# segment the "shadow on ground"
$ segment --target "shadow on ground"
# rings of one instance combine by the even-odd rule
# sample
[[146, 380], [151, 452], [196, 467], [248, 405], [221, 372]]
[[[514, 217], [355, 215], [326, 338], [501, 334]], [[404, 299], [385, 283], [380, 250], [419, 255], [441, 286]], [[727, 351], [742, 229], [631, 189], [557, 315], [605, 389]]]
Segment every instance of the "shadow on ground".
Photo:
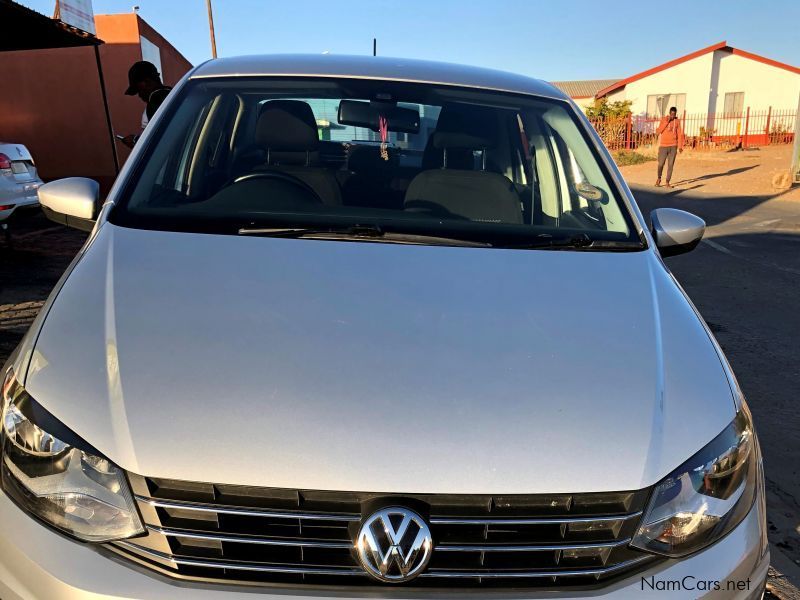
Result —
[[682, 187], [669, 190], [656, 188], [652, 186], [630, 186], [639, 206], [649, 224], [649, 212], [655, 208], [665, 206], [685, 210], [696, 214], [705, 220], [708, 226], [718, 225], [752, 211], [766, 202], [780, 196], [781, 194], [766, 196], [751, 196], [713, 195], [698, 193], [703, 184], [690, 187]]
[[731, 169], [727, 171], [707, 174], [693, 178], [690, 178], [674, 182], [674, 185], [691, 184], [700, 181], [742, 173], [748, 171], [757, 167], [757, 165], [752, 165], [750, 166], [742, 167]]

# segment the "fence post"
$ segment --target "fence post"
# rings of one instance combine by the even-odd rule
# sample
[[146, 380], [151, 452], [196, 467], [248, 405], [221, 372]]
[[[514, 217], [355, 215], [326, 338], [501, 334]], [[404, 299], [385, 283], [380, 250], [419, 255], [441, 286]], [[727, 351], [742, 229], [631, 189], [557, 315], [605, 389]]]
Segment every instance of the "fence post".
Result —
[[685, 108], [682, 112], [682, 118], [680, 124], [680, 125], [684, 132], [684, 144], [685, 146], [686, 130], [687, 132], [686, 123], [686, 112]]
[[747, 107], [745, 123], [744, 137], [744, 141], [743, 145], [745, 149], [748, 147], [748, 133], [750, 114], [750, 108], [749, 106]]
[[769, 106], [766, 121], [766, 126], [765, 130], [766, 138], [766, 144], [768, 145], [771, 143], [770, 130], [771, 110], [772, 106]]
[[793, 151], [790, 170], [791, 170], [792, 181], [796, 183], [800, 183], [800, 97], [799, 95], [797, 109], [794, 116], [795, 120], [794, 126], [793, 143]]
[[631, 134], [632, 128], [631, 123], [632, 119], [632, 115], [628, 114], [626, 118], [626, 149], [629, 150], [631, 149]]

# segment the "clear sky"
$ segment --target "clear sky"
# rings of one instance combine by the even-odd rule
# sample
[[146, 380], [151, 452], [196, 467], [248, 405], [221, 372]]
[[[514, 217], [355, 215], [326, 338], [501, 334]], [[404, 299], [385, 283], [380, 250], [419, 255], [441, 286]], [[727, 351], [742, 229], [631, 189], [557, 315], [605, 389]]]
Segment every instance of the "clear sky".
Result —
[[[352, 54], [371, 54], [373, 36], [377, 37], [379, 55], [431, 59], [503, 69], [550, 80], [624, 77], [719, 41], [800, 67], [800, 0], [705, 0], [656, 2], [619, 0], [615, 2], [572, 0], [296, 0], [213, 0], [218, 54], [222, 56], [245, 54], [294, 52]], [[129, 12], [136, 3], [140, 14], [195, 65], [211, 57], [205, 0], [93, 0], [95, 14]], [[21, 0], [23, 4], [50, 16], [56, 0]]]

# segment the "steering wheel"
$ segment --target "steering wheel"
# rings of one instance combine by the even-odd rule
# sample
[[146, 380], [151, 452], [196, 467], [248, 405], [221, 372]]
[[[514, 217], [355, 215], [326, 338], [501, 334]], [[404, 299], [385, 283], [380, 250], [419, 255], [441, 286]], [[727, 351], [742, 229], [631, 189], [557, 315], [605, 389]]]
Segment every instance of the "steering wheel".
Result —
[[298, 188], [311, 195], [316, 203], [323, 204], [323, 200], [313, 188], [305, 182], [298, 178], [292, 175], [278, 171], [264, 171], [246, 174], [235, 178], [230, 185], [252, 180], [261, 179], [265, 179], [281, 181], [293, 185]]

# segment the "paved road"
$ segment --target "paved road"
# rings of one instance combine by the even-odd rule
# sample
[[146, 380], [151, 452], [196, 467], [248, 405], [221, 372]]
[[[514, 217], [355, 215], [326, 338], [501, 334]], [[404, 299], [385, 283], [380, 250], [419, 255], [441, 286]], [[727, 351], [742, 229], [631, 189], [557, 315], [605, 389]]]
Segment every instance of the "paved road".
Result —
[[768, 198], [703, 196], [677, 190], [665, 191], [652, 187], [638, 187], [633, 191], [645, 216], [655, 207], [668, 206], [690, 211], [705, 219], [708, 226], [704, 240], [695, 251], [666, 261], [710, 325], [732, 364], [754, 415], [765, 457], [771, 541], [799, 565], [800, 558], [800, 387], [800, 203]]
[[[656, 206], [670, 206], [691, 211], [706, 219], [709, 227], [704, 242], [691, 254], [667, 259], [668, 264], [710, 324], [731, 361], [754, 414], [766, 460], [771, 543], [786, 554], [789, 564], [800, 561], [800, 354], [800, 203], [773, 199], [745, 197], [717, 198], [679, 190], [667, 191], [654, 188], [634, 188], [637, 200], [646, 216]], [[82, 233], [49, 225], [43, 218], [21, 233], [12, 254], [0, 246], [0, 364], [19, 340], [55, 282], [86, 237]], [[792, 592], [781, 597], [800, 598]]]

